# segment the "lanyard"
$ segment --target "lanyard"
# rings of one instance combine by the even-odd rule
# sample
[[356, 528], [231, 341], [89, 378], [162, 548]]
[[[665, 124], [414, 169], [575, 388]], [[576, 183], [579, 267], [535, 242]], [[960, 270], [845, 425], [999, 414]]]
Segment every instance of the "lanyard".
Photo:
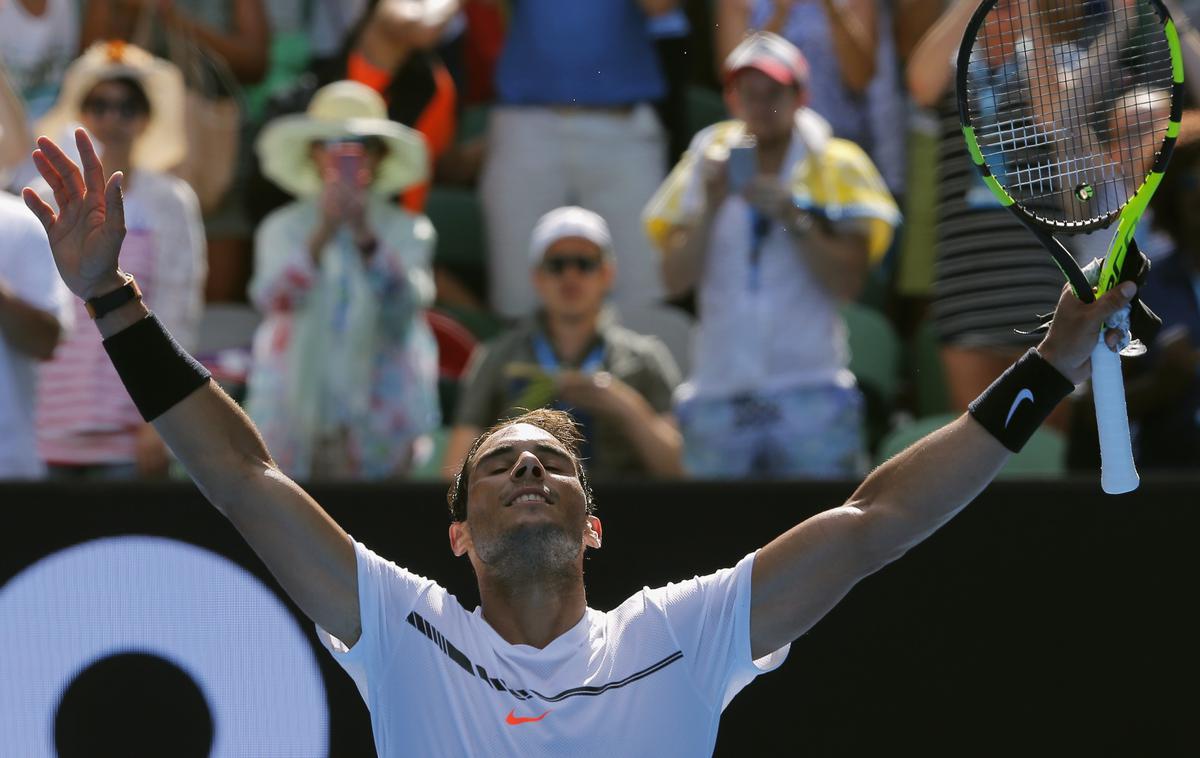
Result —
[[751, 206], [750, 210], [751, 218], [751, 233], [749, 259], [748, 284], [750, 291], [759, 291], [761, 284], [761, 260], [764, 245], [772, 227], [772, 222], [770, 218]]
[[[560, 362], [554, 352], [547, 337], [542, 333], [538, 333], [535, 337], [533, 346], [538, 363], [547, 373], [556, 373], [560, 366]], [[604, 346], [601, 342], [595, 346], [585, 357], [581, 363], [579, 369], [582, 373], [594, 373], [602, 368], [604, 356]]]

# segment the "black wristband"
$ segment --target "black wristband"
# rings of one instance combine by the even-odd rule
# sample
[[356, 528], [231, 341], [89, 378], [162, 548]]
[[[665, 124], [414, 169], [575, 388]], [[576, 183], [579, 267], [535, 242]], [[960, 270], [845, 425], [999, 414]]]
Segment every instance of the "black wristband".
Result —
[[126, 389], [143, 418], [149, 423], [209, 381], [211, 373], [189, 355], [169, 334], [152, 312], [148, 317], [104, 340], [103, 344]]
[[968, 407], [968, 412], [993, 436], [1012, 452], [1019, 452], [1024, 445], [1060, 402], [1074, 390], [1074, 384], [1031, 348], [976, 399]]

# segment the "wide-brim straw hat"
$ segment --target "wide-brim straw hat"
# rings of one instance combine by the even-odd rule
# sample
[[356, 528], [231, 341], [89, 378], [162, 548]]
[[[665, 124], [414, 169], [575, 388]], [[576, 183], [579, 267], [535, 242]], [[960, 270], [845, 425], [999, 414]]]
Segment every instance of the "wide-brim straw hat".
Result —
[[134, 142], [130, 159], [133, 168], [156, 171], [168, 171], [181, 163], [186, 155], [187, 145], [184, 126], [185, 88], [183, 77], [177, 66], [166, 60], [156, 57], [139, 47], [119, 41], [96, 42], [67, 68], [57, 101], [51, 109], [37, 124], [36, 131], [56, 139], [64, 138], [81, 120], [81, 105], [93, 88], [101, 82], [124, 77], [131, 78], [140, 84], [150, 104], [151, 110], [146, 129]]
[[273, 120], [264, 127], [255, 145], [263, 174], [287, 192], [303, 197], [319, 194], [324, 184], [310, 153], [313, 142], [373, 137], [379, 139], [387, 146], [387, 153], [378, 164], [371, 191], [388, 196], [423, 182], [429, 173], [425, 139], [419, 132], [387, 118], [386, 104], [378, 92], [363, 84], [348, 80], [331, 83], [316, 91], [305, 113], [285, 116]]

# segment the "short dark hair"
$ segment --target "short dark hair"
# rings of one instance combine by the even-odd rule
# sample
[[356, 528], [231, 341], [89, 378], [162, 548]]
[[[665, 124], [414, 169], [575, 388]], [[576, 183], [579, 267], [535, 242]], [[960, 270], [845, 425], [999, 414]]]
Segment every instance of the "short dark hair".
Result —
[[1182, 121], [1183, 125], [1178, 136], [1171, 159], [1157, 192], [1152, 196], [1151, 205], [1154, 213], [1153, 224], [1169, 235], [1177, 245], [1186, 234], [1185, 217], [1192, 209], [1182, 207], [1181, 198], [1190, 187], [1185, 186], [1191, 181], [1190, 171], [1200, 164], [1200, 128], [1195, 127], [1195, 119], [1200, 117], [1200, 111], [1191, 110], [1186, 112]]
[[568, 412], [544, 408], [526, 412], [516, 417], [497, 423], [476, 438], [469, 449], [448, 491], [447, 500], [452, 521], [461, 522], [466, 520], [469, 481], [478, 451], [484, 442], [498, 432], [518, 424], [527, 424], [546, 431], [568, 450], [584, 493], [587, 513], [591, 514], [595, 509], [593, 494], [580, 455], [580, 446], [583, 440], [583, 436], [578, 425]]

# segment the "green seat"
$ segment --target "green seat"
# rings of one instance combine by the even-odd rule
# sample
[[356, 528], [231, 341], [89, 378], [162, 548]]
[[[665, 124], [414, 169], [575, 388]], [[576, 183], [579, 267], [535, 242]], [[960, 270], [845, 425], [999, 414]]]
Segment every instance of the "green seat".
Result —
[[[1063, 436], [1055, 430], [1044, 427], [1038, 430], [1025, 445], [1020, 453], [1013, 455], [998, 476], [1002, 478], [1056, 477], [1065, 475], [1065, 458], [1066, 442]], [[879, 447], [877, 463], [882, 463], [899, 453], [923, 437], [955, 420], [959, 414], [951, 413], [942, 413], [921, 418], [898, 427], [885, 436]]]
[[854, 302], [843, 305], [841, 313], [847, 328], [850, 353], [850, 369], [864, 388], [869, 388], [878, 394], [881, 400], [890, 405], [895, 399], [899, 389], [901, 348], [899, 340], [891, 325], [881, 313], [867, 306]]
[[459, 119], [455, 142], [461, 144], [486, 136], [489, 114], [489, 105], [473, 105], [464, 108]]
[[435, 187], [430, 190], [425, 212], [433, 224], [438, 236], [434, 263], [454, 268], [466, 268], [483, 270], [486, 265], [486, 247], [481, 206], [473, 190], [445, 187]]
[[923, 416], [947, 412], [950, 407], [949, 396], [944, 369], [939, 352], [940, 346], [931, 319], [925, 319], [918, 327], [912, 339], [911, 348], [908, 352], [908, 374], [912, 377], [915, 390], [916, 415]]

